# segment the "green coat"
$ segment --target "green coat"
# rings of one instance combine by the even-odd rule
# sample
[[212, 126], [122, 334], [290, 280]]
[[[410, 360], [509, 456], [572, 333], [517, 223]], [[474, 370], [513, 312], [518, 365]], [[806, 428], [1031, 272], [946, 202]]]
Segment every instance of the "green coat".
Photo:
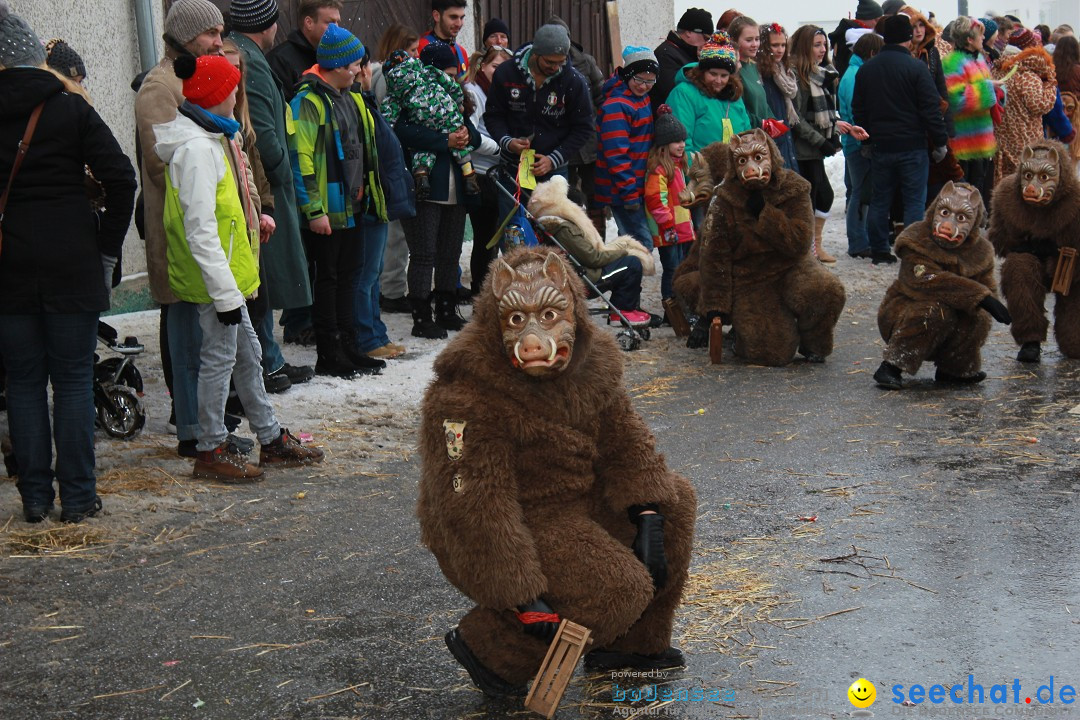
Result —
[[687, 154], [699, 151], [710, 144], [723, 141], [723, 120], [727, 117], [731, 122], [733, 135], [750, 129], [750, 118], [741, 99], [731, 101], [705, 96], [697, 86], [686, 78], [685, 71], [697, 64], [693, 63], [684, 67], [676, 76], [676, 85], [666, 102], [672, 109], [672, 114], [679, 119], [687, 131], [686, 150]]
[[277, 229], [260, 251], [260, 264], [263, 268], [271, 306], [278, 309], [307, 307], [313, 302], [306, 256], [302, 243], [286, 130], [287, 109], [282, 91], [261, 49], [249, 38], [239, 33], [233, 33], [232, 37], [246, 58], [246, 92], [252, 125], [257, 137], [256, 145], [275, 198], [274, 215]]
[[742, 100], [747, 110], [752, 128], [760, 128], [763, 119], [775, 119], [769, 104], [759, 72], [758, 66], [754, 63], [744, 63], [738, 73], [744, 89]]

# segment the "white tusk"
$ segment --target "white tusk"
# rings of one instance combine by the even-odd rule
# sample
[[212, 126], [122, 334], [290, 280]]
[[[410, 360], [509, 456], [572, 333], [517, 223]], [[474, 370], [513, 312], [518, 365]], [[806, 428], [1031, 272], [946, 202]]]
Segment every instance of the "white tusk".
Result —
[[959, 237], [960, 237], [959, 227], [957, 227], [952, 235], [952, 240], [955, 241]]
[[520, 340], [515, 342], [514, 349], [514, 355], [520, 366], [524, 364], [524, 362], [520, 356], [519, 352], [520, 344]]
[[553, 338], [549, 337], [548, 339], [550, 343], [551, 349], [547, 361], [550, 363], [555, 359], [557, 351], [557, 347], [555, 342]]
[[1045, 189], [1041, 187], [1040, 186], [1037, 200], [1040, 201], [1043, 199], [1045, 193]]

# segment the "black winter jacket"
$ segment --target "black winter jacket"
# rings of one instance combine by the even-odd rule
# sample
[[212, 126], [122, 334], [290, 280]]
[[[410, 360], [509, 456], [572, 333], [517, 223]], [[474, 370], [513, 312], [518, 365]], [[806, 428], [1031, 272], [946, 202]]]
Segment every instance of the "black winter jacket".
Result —
[[[0, 71], [0, 180], [5, 186], [33, 107], [45, 101], [39, 122], [20, 170], [13, 183], [2, 224], [3, 242], [0, 252], [0, 314], [78, 313], [105, 311], [109, 306], [100, 255], [118, 257], [131, 219], [136, 187], [135, 172], [106, 123], [82, 97], [66, 92], [60, 80], [43, 69], [18, 67]], [[105, 190], [105, 210], [99, 219], [91, 209], [86, 190], [86, 165]]]
[[650, 92], [650, 98], [654, 111], [665, 102], [668, 96], [675, 86], [677, 74], [686, 64], [694, 62], [698, 59], [697, 49], [684, 41], [673, 31], [668, 34], [664, 42], [653, 51], [660, 66], [656, 83]]
[[539, 88], [534, 89], [532, 77], [527, 68], [532, 45], [527, 43], [516, 52], [512, 61], [505, 62], [494, 72], [483, 121], [489, 134], [500, 146], [502, 163], [515, 168], [520, 157], [508, 148], [511, 139], [532, 136], [531, 148], [538, 154], [550, 156], [556, 170], [567, 164], [570, 158], [594, 135], [595, 124], [589, 86], [583, 76], [567, 63], [556, 76], [547, 78]]
[[301, 33], [297, 30], [293, 30], [288, 36], [285, 42], [272, 49], [267, 55], [267, 59], [273, 73], [281, 85], [287, 103], [292, 99], [301, 76], [317, 62], [316, 48], [312, 47]]
[[927, 149], [928, 138], [935, 148], [947, 145], [948, 137], [944, 120], [940, 109], [940, 96], [926, 65], [911, 55], [907, 48], [897, 45], [886, 45], [879, 54], [867, 61], [857, 73], [852, 102], [854, 124], [861, 126], [870, 134], [868, 142], [876, 152], [901, 152]]

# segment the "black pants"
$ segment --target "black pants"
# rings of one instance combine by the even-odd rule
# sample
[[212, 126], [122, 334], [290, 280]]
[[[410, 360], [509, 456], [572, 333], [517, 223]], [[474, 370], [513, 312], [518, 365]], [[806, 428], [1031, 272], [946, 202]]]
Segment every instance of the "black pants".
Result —
[[485, 174], [477, 176], [481, 191], [479, 206], [469, 207], [468, 214], [473, 231], [473, 245], [470, 258], [471, 286], [473, 293], [478, 293], [487, 274], [490, 263], [498, 254], [498, 244], [489, 249], [486, 246], [494, 236], [502, 220], [498, 215], [498, 189], [495, 185], [494, 180]]
[[315, 281], [313, 287], [312, 322], [316, 333], [332, 333], [354, 330], [353, 310], [354, 302], [353, 289], [354, 277], [359, 267], [362, 254], [363, 230], [359, 223], [356, 227], [332, 231], [331, 235], [319, 235], [302, 228], [302, 237], [309, 262], [315, 265]]
[[834, 195], [825, 167], [823, 159], [809, 160], [799, 159], [799, 172], [811, 185], [811, 197], [814, 210], [820, 213], [828, 213], [833, 205]]
[[977, 188], [982, 196], [984, 203], [989, 210], [993, 179], [993, 172], [992, 159], [988, 158], [970, 160], [960, 160], [959, 164], [964, 173], [964, 180]]
[[407, 273], [407, 283], [410, 296], [422, 299], [430, 297], [433, 277], [435, 291], [452, 293], [456, 291], [458, 279], [458, 266], [463, 240], [466, 211], [461, 205], [446, 205], [425, 201], [417, 202], [417, 212], [415, 217], [401, 220], [409, 250], [409, 265]]

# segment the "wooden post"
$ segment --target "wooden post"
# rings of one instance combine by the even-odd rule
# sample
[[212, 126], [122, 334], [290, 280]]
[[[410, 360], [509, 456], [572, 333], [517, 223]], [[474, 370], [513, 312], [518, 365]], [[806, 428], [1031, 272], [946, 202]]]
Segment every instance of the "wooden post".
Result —
[[612, 68], [616, 68], [622, 66], [622, 47], [618, 5], [614, 0], [609, 0], [606, 4], [607, 17], [611, 47]]
[[586, 646], [590, 643], [591, 630], [570, 621], [563, 619], [534, 680], [525, 701], [525, 707], [549, 719], [553, 717]]
[[722, 353], [723, 333], [722, 331], [723, 323], [721, 318], [717, 317], [712, 320], [709, 335], [709, 353], [712, 364], [720, 364], [722, 360]]

